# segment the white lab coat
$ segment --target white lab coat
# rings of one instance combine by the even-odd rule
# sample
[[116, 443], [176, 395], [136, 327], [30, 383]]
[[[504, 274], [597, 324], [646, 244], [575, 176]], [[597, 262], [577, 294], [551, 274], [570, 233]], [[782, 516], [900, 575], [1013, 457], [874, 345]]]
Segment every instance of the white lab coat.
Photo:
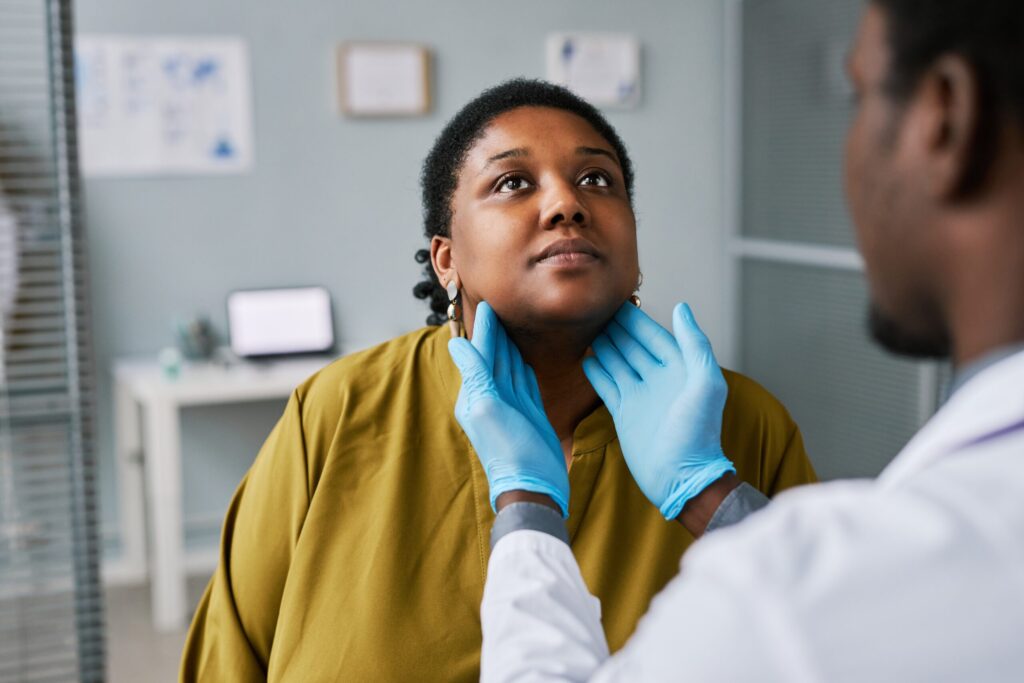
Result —
[[807, 486], [781, 494], [769, 507], [735, 526], [709, 534], [689, 549], [679, 574], [654, 601], [629, 643], [609, 659], [597, 602], [587, 591], [568, 545], [536, 531], [519, 530], [501, 538], [491, 554], [482, 608], [482, 681], [780, 681], [793, 682], [1024, 681], [1024, 351], [988, 367], [961, 387], [875, 481], [849, 481]]

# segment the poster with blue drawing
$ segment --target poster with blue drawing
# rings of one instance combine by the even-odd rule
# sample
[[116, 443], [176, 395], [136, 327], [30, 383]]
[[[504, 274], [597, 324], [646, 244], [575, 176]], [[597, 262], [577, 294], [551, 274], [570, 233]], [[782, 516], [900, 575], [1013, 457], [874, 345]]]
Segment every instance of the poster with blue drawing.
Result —
[[632, 35], [607, 33], [567, 33], [552, 33], [547, 38], [546, 54], [547, 80], [565, 86], [596, 106], [611, 108], [632, 108], [638, 105], [640, 97], [640, 42]]
[[253, 165], [253, 140], [249, 66], [245, 43], [236, 38], [149, 38], [85, 35], [76, 39], [75, 62], [80, 158], [83, 173], [88, 176], [127, 176], [181, 174], [235, 173], [248, 171]]

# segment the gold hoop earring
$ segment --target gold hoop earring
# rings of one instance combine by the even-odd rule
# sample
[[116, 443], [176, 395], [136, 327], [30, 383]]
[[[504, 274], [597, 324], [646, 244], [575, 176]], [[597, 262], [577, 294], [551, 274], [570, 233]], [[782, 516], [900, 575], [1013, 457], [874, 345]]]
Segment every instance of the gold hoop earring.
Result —
[[461, 307], [459, 303], [459, 290], [454, 278], [446, 284], [446, 292], [449, 299], [449, 305], [447, 311], [447, 316], [450, 333], [453, 338], [462, 337]]

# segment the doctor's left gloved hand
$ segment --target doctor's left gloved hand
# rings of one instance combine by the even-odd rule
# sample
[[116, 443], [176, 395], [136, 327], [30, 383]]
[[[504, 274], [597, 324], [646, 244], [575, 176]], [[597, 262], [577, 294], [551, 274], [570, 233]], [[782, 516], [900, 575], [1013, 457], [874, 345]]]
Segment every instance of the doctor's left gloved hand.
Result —
[[688, 306], [682, 303], [675, 308], [673, 318], [674, 336], [637, 308], [628, 303], [622, 306], [604, 331], [591, 345], [596, 357], [584, 359], [584, 372], [612, 415], [628, 467], [643, 492], [667, 519], [677, 519], [686, 503], [728, 472], [736, 472], [733, 464], [724, 454], [721, 445], [722, 419], [728, 388], [708, 340], [698, 326]]
[[492, 509], [501, 494], [511, 491], [527, 491], [549, 495], [560, 509], [563, 518], [568, 516], [569, 486], [567, 469], [558, 438], [544, 412], [537, 382], [532, 369], [527, 366], [489, 305], [483, 301], [476, 308], [472, 342], [457, 337], [449, 342], [449, 351], [461, 374], [462, 380], [454, 415], [470, 440], [483, 466], [489, 483]]

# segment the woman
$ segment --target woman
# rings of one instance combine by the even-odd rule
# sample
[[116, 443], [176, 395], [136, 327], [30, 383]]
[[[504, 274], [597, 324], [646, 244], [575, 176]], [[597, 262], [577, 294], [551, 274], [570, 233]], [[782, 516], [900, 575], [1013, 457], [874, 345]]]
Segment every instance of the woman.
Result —
[[[220, 565], [198, 607], [182, 660], [182, 680], [477, 680], [479, 673], [480, 634], [479, 611], [493, 514], [484, 473], [453, 413], [461, 379], [447, 351], [449, 327], [439, 325], [453, 297], [460, 328], [471, 331], [477, 302], [487, 299], [537, 376], [544, 406], [565, 454], [572, 491], [567, 524], [574, 550], [590, 589], [601, 598], [609, 646], [614, 650], [626, 640], [651, 599], [677, 571], [680, 556], [692, 539], [680, 526], [663, 521], [636, 486], [624, 463], [611, 420], [582, 372], [581, 361], [593, 339], [636, 288], [639, 280], [630, 160], [616, 133], [597, 111], [565, 89], [518, 79], [483, 93], [453, 117], [423, 165], [423, 193], [430, 250], [417, 256], [430, 278], [416, 288], [417, 296], [430, 299], [434, 325], [333, 363], [299, 387], [233, 499], [225, 521]], [[723, 424], [723, 446], [735, 462], [738, 476], [770, 495], [814, 479], [798, 429], [780, 404], [750, 379], [726, 372], [730, 391]]]

